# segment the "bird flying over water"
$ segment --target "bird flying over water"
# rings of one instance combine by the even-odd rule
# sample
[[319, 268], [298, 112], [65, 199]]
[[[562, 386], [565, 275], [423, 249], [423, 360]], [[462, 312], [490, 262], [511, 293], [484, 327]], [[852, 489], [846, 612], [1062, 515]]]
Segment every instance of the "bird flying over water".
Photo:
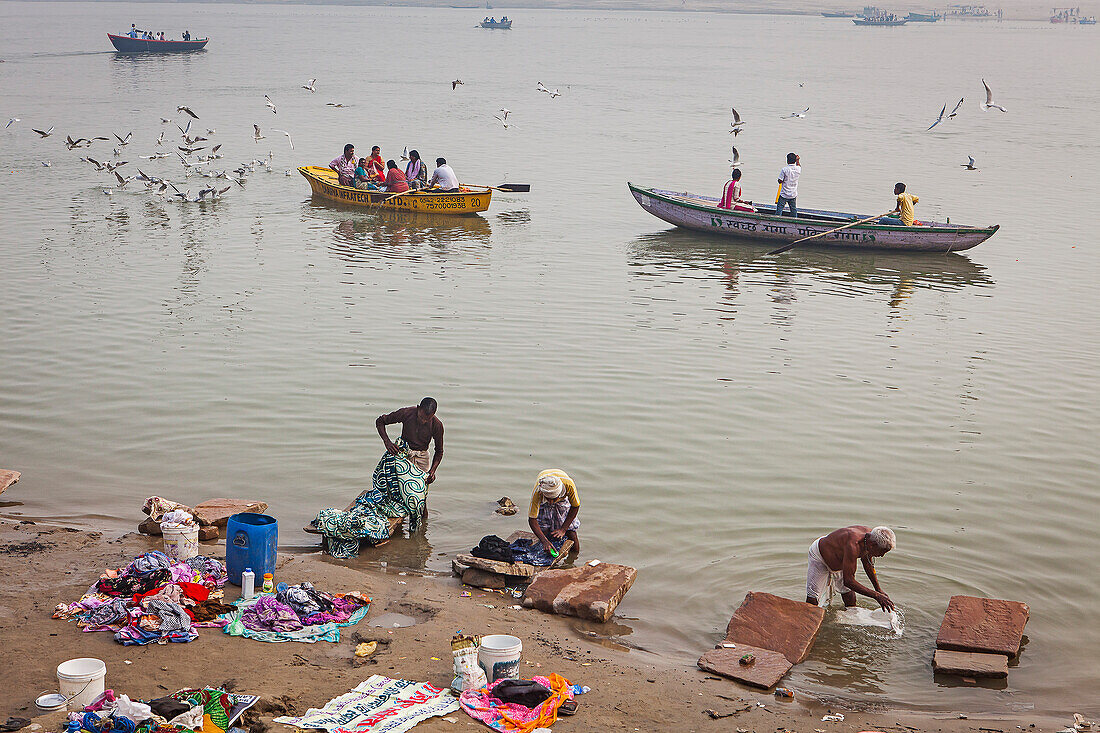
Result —
[[53, 132], [55, 128], [53, 125], [48, 130], [44, 131], [38, 129], [32, 128], [32, 131], [38, 134], [43, 138], [49, 137]]
[[509, 128], [509, 124], [507, 121], [506, 117], [502, 117], [498, 115], [494, 115], [494, 119], [496, 119], [502, 123], [505, 129]]
[[456, 89], [458, 85], [462, 85], [465, 83], [460, 79], [456, 79], [451, 82], [452, 84], [452, 92]]
[[160, 117], [161, 124], [166, 124], [172, 121], [170, 120], [172, 119], [162, 117]]
[[177, 112], [182, 112], [186, 114], [195, 119], [199, 119], [198, 115], [193, 112], [189, 107], [185, 106], [177, 106]]
[[955, 106], [951, 113], [948, 116], [949, 119], [954, 118], [958, 114], [958, 110], [960, 109], [962, 105], [966, 98], [960, 98], [959, 102]]
[[268, 95], [264, 94], [266, 107], [271, 109], [274, 114], [277, 114], [277, 110], [276, 106], [273, 102]]
[[118, 140], [119, 145], [123, 146], [128, 145], [132, 137], [132, 131], [127, 133], [126, 137], [121, 137], [117, 134], [113, 133], [114, 137]]
[[783, 119], [801, 118], [805, 118], [808, 113], [810, 109], [809, 106], [800, 112], [793, 112], [788, 115], [784, 116]]
[[12, 117], [14, 118], [10, 118], [5, 128], [9, 127], [14, 123], [20, 122], [21, 120], [20, 118], [16, 118]]
[[735, 168], [739, 167], [742, 163], [738, 151], [734, 145], [732, 148], [732, 157], [730, 161], [731, 168]]
[[930, 130], [942, 122], [944, 118], [946, 111], [946, 103], [945, 103], [938, 117], [926, 131]]
[[314, 86], [316, 81], [315, 77], [314, 79], [309, 79], [307, 84], [302, 85], [302, 88], [307, 90], [311, 92], [315, 92]]
[[968, 156], [968, 163], [959, 165], [969, 171], [974, 171], [978, 170], [975, 164], [975, 160], [972, 156]]
[[983, 78], [982, 81], [986, 94], [986, 101], [983, 106], [985, 110], [996, 109], [1006, 113], [1008, 111], [1002, 106], [993, 102], [993, 96], [990, 88]]
[[261, 140], [266, 138], [262, 135], [261, 131], [258, 125], [254, 124], [254, 133], [253, 138], [257, 143]]
[[341, 108], [345, 107], [346, 105], [339, 103], [334, 102], [333, 102], [326, 103], [326, 106]]
[[502, 108], [499, 110], [502, 114], [504, 119], [506, 120], [511, 111], [506, 108]]
[[293, 142], [289, 132], [272, 128], [270, 131], [280, 133], [286, 135], [290, 144], [290, 147], [293, 151], [294, 147]]
[[410, 160], [407, 146], [405, 146], [402, 153], [401, 158], [402, 161], [408, 161]]
[[744, 123], [736, 109], [731, 107], [731, 111], [733, 116], [733, 121], [731, 124], [732, 127], [739, 127], [744, 125]]

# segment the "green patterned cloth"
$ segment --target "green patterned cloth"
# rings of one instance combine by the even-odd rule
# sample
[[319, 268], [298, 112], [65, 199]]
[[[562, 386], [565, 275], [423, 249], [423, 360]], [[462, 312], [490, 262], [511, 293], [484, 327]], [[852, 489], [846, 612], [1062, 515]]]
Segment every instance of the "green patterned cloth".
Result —
[[204, 710], [202, 733], [224, 733], [241, 714], [259, 700], [259, 696], [235, 694], [216, 688], [205, 688], [201, 689], [183, 689], [170, 696], [175, 699], [193, 706], [202, 705]]
[[396, 444], [403, 450], [396, 456], [386, 452], [379, 461], [373, 476], [372, 487], [361, 494], [349, 510], [321, 509], [313, 523], [326, 538], [326, 552], [334, 557], [344, 559], [357, 556], [361, 541], [379, 542], [390, 538], [389, 518], [404, 517], [410, 532], [418, 530], [426, 506], [427, 474], [414, 464], [405, 451], [407, 447], [402, 439]]

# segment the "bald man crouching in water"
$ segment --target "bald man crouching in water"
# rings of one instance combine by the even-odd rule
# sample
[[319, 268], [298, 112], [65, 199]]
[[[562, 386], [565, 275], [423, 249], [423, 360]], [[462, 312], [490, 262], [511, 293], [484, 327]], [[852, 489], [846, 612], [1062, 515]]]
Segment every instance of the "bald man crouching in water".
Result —
[[[874, 567], [874, 558], [881, 557], [896, 547], [896, 538], [893, 530], [883, 526], [873, 528], [857, 525], [837, 530], [814, 541], [808, 551], [807, 592], [806, 602], [814, 605], [827, 606], [831, 599], [834, 589], [839, 591], [846, 607], [856, 607], [856, 593], [873, 599], [887, 612], [895, 609], [894, 603], [881, 590]], [[857, 559], [861, 563], [874, 588], [870, 589], [857, 582], [855, 578]]]

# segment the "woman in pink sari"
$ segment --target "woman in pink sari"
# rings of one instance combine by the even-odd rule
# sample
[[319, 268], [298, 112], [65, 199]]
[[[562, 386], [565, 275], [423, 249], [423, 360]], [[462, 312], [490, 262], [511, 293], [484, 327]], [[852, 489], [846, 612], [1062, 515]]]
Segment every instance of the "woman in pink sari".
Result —
[[742, 175], [740, 169], [735, 168], [732, 172], [731, 176], [731, 180], [726, 183], [721, 201], [717, 207], [727, 209], [733, 209], [735, 203], [742, 203], [740, 179]]

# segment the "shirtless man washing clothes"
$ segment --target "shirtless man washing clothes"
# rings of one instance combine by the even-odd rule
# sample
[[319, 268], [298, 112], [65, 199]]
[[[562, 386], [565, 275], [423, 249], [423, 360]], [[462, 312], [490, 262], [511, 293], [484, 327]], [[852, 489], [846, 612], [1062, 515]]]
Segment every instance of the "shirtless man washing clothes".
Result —
[[[856, 525], [836, 530], [814, 541], [808, 550], [808, 558], [806, 602], [814, 605], [825, 606], [829, 604], [834, 590], [840, 593], [846, 607], [856, 607], [856, 593], [873, 599], [886, 611], [894, 611], [895, 605], [881, 589], [874, 566], [874, 559], [882, 556], [896, 547], [895, 533], [887, 527], [881, 526], [872, 528]], [[857, 582], [855, 578], [857, 560], [861, 563], [866, 574], [873, 586], [873, 590]]]

